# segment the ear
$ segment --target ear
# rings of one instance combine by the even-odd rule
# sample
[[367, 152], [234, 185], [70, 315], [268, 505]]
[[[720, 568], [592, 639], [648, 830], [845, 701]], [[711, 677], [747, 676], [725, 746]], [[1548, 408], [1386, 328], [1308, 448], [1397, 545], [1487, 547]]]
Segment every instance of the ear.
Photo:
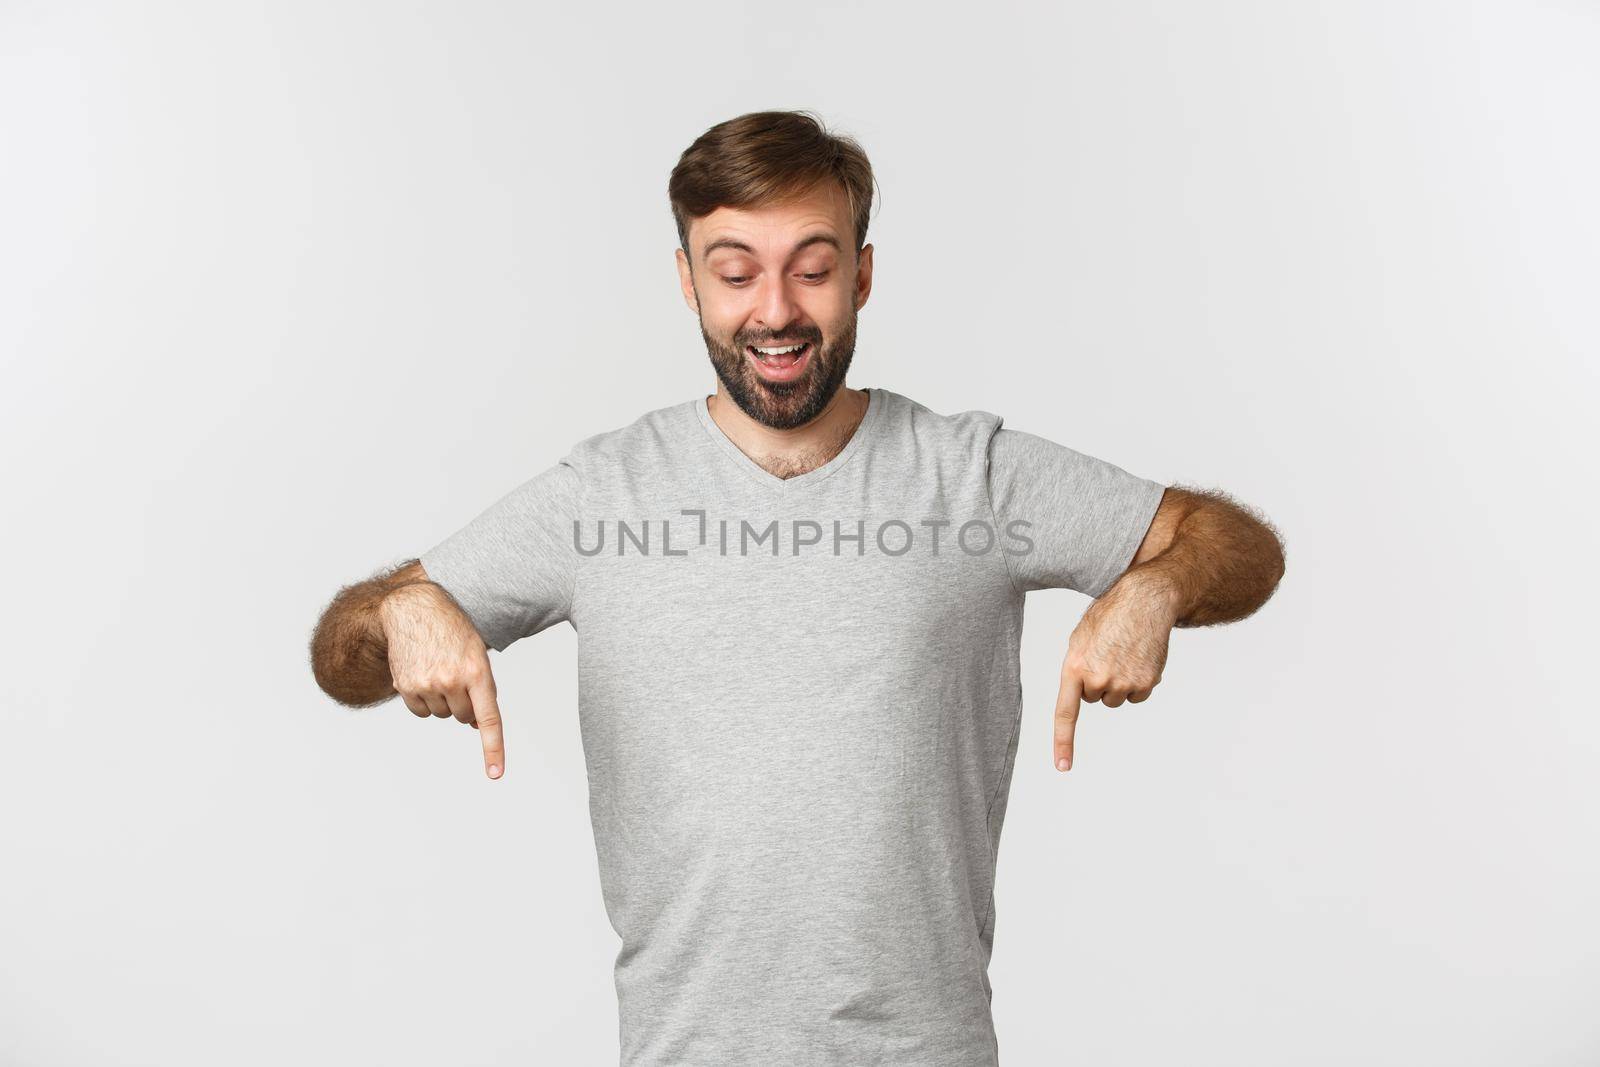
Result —
[[682, 293], [688, 307], [698, 315], [699, 311], [697, 295], [695, 291], [690, 262], [681, 247], [675, 250], [675, 256], [679, 274]]
[[860, 310], [866, 303], [871, 291], [873, 268], [873, 245], [869, 243], [863, 247], [859, 254], [854, 289], [854, 301], [856, 309]]

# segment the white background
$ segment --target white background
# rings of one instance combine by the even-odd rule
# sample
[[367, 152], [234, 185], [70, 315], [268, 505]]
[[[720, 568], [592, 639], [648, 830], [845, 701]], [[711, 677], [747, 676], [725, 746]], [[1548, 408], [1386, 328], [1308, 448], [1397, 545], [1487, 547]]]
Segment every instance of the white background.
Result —
[[1271, 517], [1288, 545], [1287, 578], [1260, 614], [1235, 626], [1176, 633], [1164, 682], [1146, 704], [1087, 708], [1072, 773], [1052, 770], [1050, 716], [1059, 661], [1085, 598], [1065, 590], [1030, 595], [1024, 654], [1026, 718], [999, 863], [994, 1011], [1005, 1065], [1575, 1065], [1600, 1063], [1600, 787], [1591, 674], [1595, 587], [1600, 13], [1592, 3], [985, 5], [749, 5], [161, 4], [0, 4], [0, 445], [4, 450], [4, 733], [0, 743], [0, 1063], [24, 1065], [615, 1064], [614, 936], [601, 907], [576, 716], [573, 630], [563, 625], [494, 658], [508, 730], [508, 777], [486, 780], [475, 731], [388, 706], [349, 711], [313, 685], [305, 643], [337, 587], [423, 551], [584, 437], [714, 387], [700, 335], [678, 292], [665, 181], [678, 153], [710, 124], [761, 107], [810, 107], [869, 150], [884, 194], [870, 229], [878, 267], [850, 383], [895, 388], [943, 413], [975, 408], [1163, 482], [1222, 488]]

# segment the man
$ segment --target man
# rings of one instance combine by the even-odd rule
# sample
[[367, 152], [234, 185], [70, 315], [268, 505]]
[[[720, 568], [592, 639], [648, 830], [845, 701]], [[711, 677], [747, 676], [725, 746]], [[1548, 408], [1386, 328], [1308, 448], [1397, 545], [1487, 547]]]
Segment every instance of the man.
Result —
[[623, 1065], [997, 1064], [987, 971], [994, 935], [994, 870], [1020, 724], [1019, 639], [1026, 591], [1067, 586], [1095, 598], [1068, 641], [1054, 723], [1053, 761], [1070, 769], [1080, 702], [1143, 702], [1161, 678], [1171, 629], [1241, 619], [1269, 598], [1284, 568], [1274, 531], [1223, 495], [1168, 488], [975, 411], [943, 416], [890, 389], [846, 387], [858, 314], [871, 292], [873, 247], [864, 243], [874, 182], [865, 154], [803, 113], [761, 112], [713, 126], [683, 154], [669, 182], [682, 295], [697, 317], [718, 380], [715, 394], [647, 412], [625, 427], [590, 437], [433, 548], [394, 571], [340, 591], [312, 638], [315, 677], [341, 703], [366, 707], [398, 694], [416, 716], [453, 717], [478, 729], [490, 779], [506, 768], [500, 716], [488, 653], [566, 620], [578, 631], [581, 726], [604, 904], [622, 943], [615, 962]]

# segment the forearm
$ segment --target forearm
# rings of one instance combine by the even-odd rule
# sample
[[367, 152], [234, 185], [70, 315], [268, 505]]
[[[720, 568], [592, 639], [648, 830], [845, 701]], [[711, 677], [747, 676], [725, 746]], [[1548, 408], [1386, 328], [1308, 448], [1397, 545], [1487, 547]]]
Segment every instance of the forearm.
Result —
[[1271, 597], [1285, 570], [1285, 556], [1281, 539], [1268, 521], [1218, 491], [1193, 491], [1196, 503], [1179, 522], [1170, 544], [1159, 554], [1128, 570], [1120, 581], [1167, 600], [1177, 627], [1196, 627], [1231, 622], [1251, 615]]
[[379, 611], [385, 597], [399, 587], [428, 581], [418, 561], [410, 560], [391, 571], [368, 580], [342, 588], [322, 614], [309, 644], [313, 673], [319, 687], [338, 702], [352, 707], [368, 707], [381, 703], [396, 695], [388, 661], [388, 645]]

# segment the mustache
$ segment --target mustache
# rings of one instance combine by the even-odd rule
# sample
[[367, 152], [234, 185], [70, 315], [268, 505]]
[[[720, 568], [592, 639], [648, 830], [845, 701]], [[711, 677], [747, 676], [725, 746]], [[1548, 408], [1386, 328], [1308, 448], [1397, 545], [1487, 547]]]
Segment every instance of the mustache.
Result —
[[746, 333], [736, 334], [733, 340], [734, 347], [742, 349], [746, 345], [772, 345], [776, 343], [810, 342], [820, 349], [823, 339], [820, 329], [810, 327], [778, 331], [771, 331], [760, 334]]

